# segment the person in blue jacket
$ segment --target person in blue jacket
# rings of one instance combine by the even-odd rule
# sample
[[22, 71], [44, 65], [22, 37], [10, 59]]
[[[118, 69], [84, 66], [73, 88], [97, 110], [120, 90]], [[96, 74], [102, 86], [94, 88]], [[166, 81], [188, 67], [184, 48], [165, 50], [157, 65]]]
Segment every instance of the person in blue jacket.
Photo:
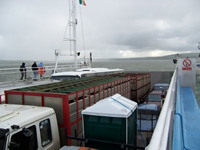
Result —
[[40, 78], [42, 78], [44, 73], [45, 73], [45, 69], [43, 63], [41, 61], [40, 64], [38, 66], [38, 73], [40, 76]]

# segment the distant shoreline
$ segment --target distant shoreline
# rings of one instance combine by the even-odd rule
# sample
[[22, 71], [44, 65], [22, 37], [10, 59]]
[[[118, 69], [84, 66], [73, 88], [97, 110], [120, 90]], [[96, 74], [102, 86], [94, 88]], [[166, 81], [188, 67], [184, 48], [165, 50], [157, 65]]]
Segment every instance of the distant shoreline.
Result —
[[[116, 61], [133, 60], [163, 60], [163, 59], [167, 60], [171, 59], [175, 59], [176, 54], [172, 54], [170, 55], [163, 56], [157, 57], [142, 57], [126, 58], [104, 58], [106, 59], [102, 58], [95, 59], [93, 58], [94, 63], [95, 62], [108, 61]], [[1, 60], [0, 58], [0, 62], [20, 62], [18, 61], [25, 62], [32, 62], [36, 61], [38, 62], [42, 61], [48, 63], [53, 63], [56, 61], [54, 60]], [[194, 58], [198, 59], [199, 58], [199, 54], [200, 52], [198, 53], [179, 53], [179, 58], [184, 58], [188, 57], [190, 58]], [[61, 63], [73, 63], [73, 58], [72, 60], [66, 61], [61, 60], [60, 64]]]

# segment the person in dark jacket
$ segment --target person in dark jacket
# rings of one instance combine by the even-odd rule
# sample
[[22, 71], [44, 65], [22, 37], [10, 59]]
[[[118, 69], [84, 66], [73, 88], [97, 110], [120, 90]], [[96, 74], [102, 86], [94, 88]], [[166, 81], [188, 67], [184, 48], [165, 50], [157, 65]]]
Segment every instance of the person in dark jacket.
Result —
[[36, 62], [34, 62], [32, 66], [32, 70], [34, 75], [33, 80], [37, 80], [37, 70], [38, 70]]
[[23, 78], [26, 79], [26, 69], [24, 61], [20, 67], [21, 76], [20, 80], [23, 80]]

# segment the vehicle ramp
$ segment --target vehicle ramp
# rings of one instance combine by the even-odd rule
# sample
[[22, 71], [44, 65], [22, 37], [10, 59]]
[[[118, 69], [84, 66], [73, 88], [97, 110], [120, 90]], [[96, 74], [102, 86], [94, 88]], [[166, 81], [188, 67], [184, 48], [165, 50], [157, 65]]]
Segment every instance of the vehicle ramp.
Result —
[[200, 148], [200, 140], [199, 142], [200, 136], [200, 111], [199, 106], [196, 100], [195, 96], [193, 92], [192, 87], [186, 87], [180, 86], [180, 82], [178, 80], [177, 89], [177, 95], [176, 108], [176, 112], [174, 120], [174, 124], [173, 143], [173, 150], [199, 150]]

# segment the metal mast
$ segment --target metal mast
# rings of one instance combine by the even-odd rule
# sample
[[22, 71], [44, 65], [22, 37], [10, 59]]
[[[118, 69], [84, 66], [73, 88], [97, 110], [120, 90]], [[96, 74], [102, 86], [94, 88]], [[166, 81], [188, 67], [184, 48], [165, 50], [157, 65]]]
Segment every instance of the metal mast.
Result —
[[[60, 49], [56, 50], [55, 49], [56, 62], [55, 66], [54, 73], [56, 73], [58, 62], [59, 55], [60, 56], [66, 56], [66, 54], [62, 54], [62, 50], [61, 47], [64, 41], [68, 41], [69, 43], [70, 54], [67, 55], [70, 56], [74, 56], [74, 65], [76, 69], [77, 67], [77, 52], [76, 48], [77, 50], [76, 41], [76, 27], [77, 23], [76, 12], [76, 0], [69, 0], [69, 18], [67, 26], [64, 34], [63, 41], [61, 43]], [[68, 37], [66, 37], [68, 32], [68, 35], [69, 33]]]
[[74, 0], [72, 0], [72, 4], [71, 17], [72, 15], [70, 22], [70, 26], [72, 33], [72, 37], [70, 37], [70, 46], [71, 44], [70, 49], [72, 45], [73, 54], [72, 55], [74, 56], [75, 66], [77, 69], [77, 54], [76, 47], [77, 49], [76, 42], [76, 27], [77, 23], [76, 12], [76, 1]]

